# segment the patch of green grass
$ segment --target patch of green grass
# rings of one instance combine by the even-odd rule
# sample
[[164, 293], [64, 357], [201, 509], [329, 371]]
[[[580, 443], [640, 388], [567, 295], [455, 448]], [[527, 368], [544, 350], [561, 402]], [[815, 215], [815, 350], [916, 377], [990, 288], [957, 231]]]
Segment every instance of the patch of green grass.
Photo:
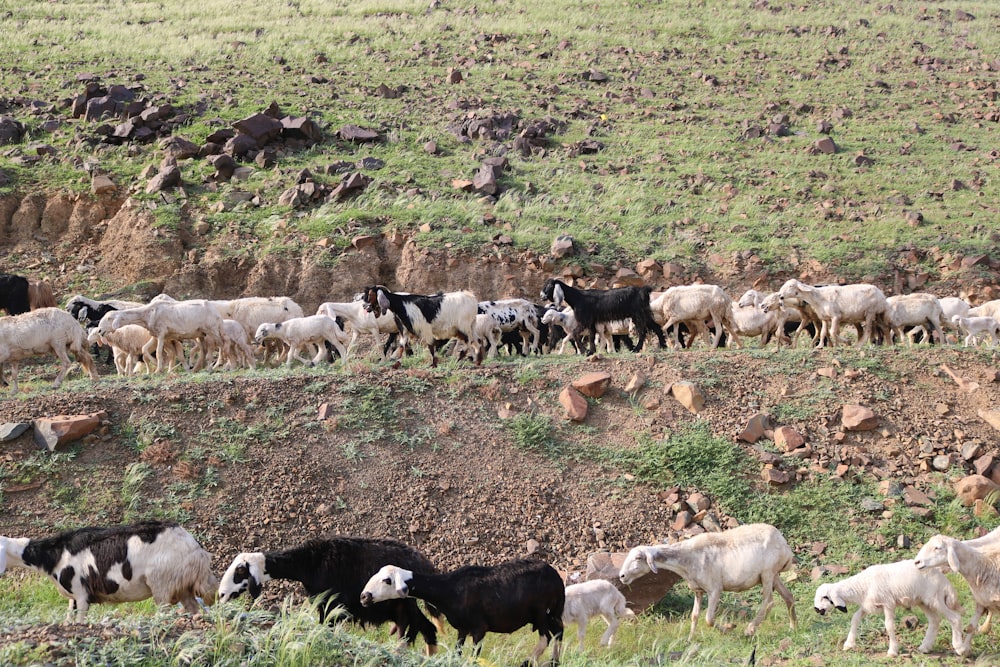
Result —
[[122, 481], [121, 500], [123, 508], [123, 519], [127, 522], [140, 518], [143, 507], [143, 499], [142, 486], [152, 473], [152, 469], [148, 464], [141, 462], [130, 463], [126, 468]]
[[561, 447], [555, 435], [553, 426], [550, 419], [546, 415], [521, 413], [503, 422], [506, 430], [519, 448], [551, 457], [558, 457], [561, 452]]

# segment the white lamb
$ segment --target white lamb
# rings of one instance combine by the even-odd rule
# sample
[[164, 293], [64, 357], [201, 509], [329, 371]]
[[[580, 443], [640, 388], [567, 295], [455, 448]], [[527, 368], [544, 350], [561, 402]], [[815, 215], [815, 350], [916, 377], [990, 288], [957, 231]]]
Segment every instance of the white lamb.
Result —
[[[317, 365], [326, 355], [325, 342], [330, 343], [339, 353], [343, 361], [347, 361], [348, 351], [345, 346], [350, 342], [347, 335], [336, 320], [325, 315], [315, 315], [306, 317], [289, 319], [283, 322], [260, 324], [253, 338], [257, 344], [262, 344], [265, 339], [275, 338], [285, 342], [289, 347], [285, 365], [291, 365], [294, 358], [309, 366]], [[310, 345], [317, 345], [319, 350], [312, 360], [303, 357], [302, 352]]]
[[621, 568], [619, 577], [626, 586], [647, 573], [657, 573], [658, 568], [664, 568], [683, 577], [694, 594], [694, 599], [689, 640], [693, 637], [701, 605], [702, 594], [708, 593], [706, 623], [713, 627], [716, 611], [723, 591], [743, 592], [759, 585], [762, 589], [762, 601], [760, 609], [746, 629], [746, 634], [753, 634], [766, 616], [773, 602], [772, 591], [776, 590], [786, 603], [792, 630], [797, 625], [793, 598], [778, 575], [782, 572], [794, 568], [795, 555], [778, 529], [768, 524], [750, 524], [720, 533], [704, 533], [677, 543], [655, 546], [638, 546], [630, 551]]
[[951, 320], [960, 332], [965, 334], [964, 346], [978, 346], [987, 335], [990, 337], [991, 345], [995, 345], [1000, 339], [1000, 321], [991, 316], [977, 316], [963, 317], [959, 315], [954, 315]]
[[373, 314], [367, 311], [360, 300], [349, 302], [323, 302], [316, 311], [316, 315], [326, 315], [332, 318], [341, 317], [349, 326], [351, 337], [348, 348], [349, 352], [353, 350], [358, 339], [362, 333], [372, 336], [381, 355], [382, 360], [386, 360], [386, 350], [381, 343], [381, 334], [398, 334], [398, 329], [394, 316], [391, 312], [387, 312], [376, 318]]
[[[132, 376], [141, 362], [148, 376], [153, 360], [148, 344], [155, 346], [155, 339], [142, 325], [125, 325], [113, 331], [108, 331], [103, 334], [98, 326], [88, 330], [88, 343], [111, 346], [117, 374], [125, 376]], [[101, 319], [110, 317], [110, 312]]]
[[546, 311], [541, 320], [542, 323], [551, 326], [558, 326], [565, 331], [565, 336], [556, 354], [562, 355], [568, 342], [576, 343], [574, 332], [576, 331], [577, 323], [572, 308], [566, 307], [561, 310], [557, 310], [553, 308]]
[[223, 319], [221, 334], [222, 344], [215, 367], [218, 368], [224, 364], [226, 371], [241, 368], [255, 369], [256, 365], [256, 359], [247, 334], [242, 324], [234, 319]]
[[626, 607], [626, 599], [613, 583], [602, 579], [597, 579], [567, 586], [565, 593], [565, 604], [562, 618], [564, 626], [575, 623], [578, 627], [579, 650], [584, 650], [584, 641], [589, 620], [597, 616], [601, 616], [608, 626], [601, 638], [600, 645], [610, 647], [622, 617], [635, 617], [635, 613]]
[[70, 369], [71, 363], [69, 356], [71, 352], [83, 368], [87, 370], [92, 380], [97, 380], [98, 376], [93, 360], [87, 348], [86, 332], [73, 316], [65, 310], [49, 307], [17, 315], [0, 318], [0, 369], [5, 365], [10, 367], [11, 395], [19, 391], [17, 380], [21, 361], [27, 357], [45, 354], [55, 354], [60, 362], [60, 368], [52, 387], [58, 388]]
[[859, 608], [853, 616], [843, 650], [855, 649], [860, 622], [865, 615], [883, 610], [889, 643], [888, 656], [898, 656], [899, 646], [895, 631], [895, 607], [911, 608], [920, 607], [928, 618], [928, 628], [917, 651], [924, 653], [931, 651], [937, 636], [942, 615], [948, 622], [952, 631], [952, 647], [958, 655], [966, 655], [961, 626], [961, 606], [954, 588], [939, 569], [919, 569], [923, 566], [913, 560], [905, 560], [896, 563], [873, 565], [853, 576], [834, 583], [824, 583], [817, 588], [814, 598], [814, 608], [821, 615], [834, 608], [846, 613], [848, 604], [858, 604]]

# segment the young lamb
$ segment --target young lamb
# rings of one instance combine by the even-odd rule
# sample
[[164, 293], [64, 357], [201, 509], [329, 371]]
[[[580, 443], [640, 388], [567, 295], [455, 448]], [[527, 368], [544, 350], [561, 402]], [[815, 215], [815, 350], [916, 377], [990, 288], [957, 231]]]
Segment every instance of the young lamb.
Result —
[[571, 343], [576, 347], [578, 351], [582, 351], [582, 346], [577, 344], [576, 334], [578, 327], [572, 308], [567, 307], [560, 310], [553, 308], [549, 308], [542, 317], [541, 323], [550, 327], [550, 347], [554, 347], [551, 334], [557, 328], [561, 328], [565, 333], [559, 348], [555, 353], [561, 355], [563, 354], [567, 343]]
[[[795, 279], [789, 279], [778, 292], [779, 305], [784, 299], [793, 298], [799, 299], [810, 305], [820, 319], [821, 327], [818, 348], [823, 347], [828, 339], [833, 347], [844, 342], [840, 337], [840, 323], [856, 323], [864, 325], [857, 344], [862, 346], [871, 340], [873, 329], [887, 310], [886, 298], [880, 289], [871, 284], [833, 285], [817, 287], [807, 285]], [[770, 304], [764, 304], [765, 311], [770, 308]]]
[[650, 305], [651, 287], [628, 287], [605, 290], [583, 290], [572, 287], [559, 280], [550, 278], [546, 281], [539, 297], [552, 302], [560, 309], [564, 301], [572, 308], [576, 319], [576, 326], [571, 336], [579, 341], [581, 333], [587, 332], [587, 338], [583, 340], [589, 355], [597, 351], [593, 340], [597, 332], [597, 324], [619, 320], [631, 319], [635, 326], [638, 339], [636, 351], [641, 350], [648, 331], [655, 333], [661, 348], [667, 345], [660, 325], [655, 321]]
[[635, 617], [634, 612], [627, 608], [625, 597], [612, 582], [601, 579], [596, 579], [567, 586], [565, 590], [565, 604], [562, 618], [564, 626], [576, 623], [578, 627], [578, 637], [580, 650], [584, 650], [584, 641], [589, 620], [600, 615], [608, 625], [600, 641], [601, 646], [611, 646], [622, 617]]
[[419, 551], [395, 540], [337, 536], [326, 539], [309, 541], [297, 547], [282, 551], [242, 553], [235, 557], [219, 584], [218, 597], [221, 602], [233, 600], [246, 590], [254, 600], [260, 595], [264, 583], [273, 579], [282, 579], [300, 582], [309, 596], [317, 602], [320, 622], [335, 621], [337, 617], [329, 613], [337, 606], [342, 606], [351, 618], [363, 626], [393, 622], [409, 643], [413, 644], [418, 634], [424, 636], [429, 654], [433, 654], [437, 646], [437, 629], [440, 613], [431, 606], [427, 609], [435, 620], [434, 624], [423, 614], [414, 599], [392, 601], [372, 606], [360, 604], [360, 595], [372, 572], [390, 563], [401, 563], [415, 571], [431, 573], [436, 571], [434, 565]]
[[[113, 312], [109, 320], [102, 319], [99, 328], [102, 334], [128, 324], [138, 324], [146, 328], [157, 340], [156, 350], [157, 372], [162, 372], [165, 358], [164, 349], [169, 342], [175, 340], [204, 339], [203, 349], [215, 350], [222, 346], [221, 337], [222, 319], [215, 307], [205, 300], [198, 299], [185, 301], [157, 300], [140, 307]], [[199, 370], [204, 363], [206, 355], [202, 354], [194, 369]]]
[[741, 592], [760, 585], [762, 589], [762, 604], [757, 614], [750, 622], [746, 630], [747, 635], [753, 634], [766, 616], [772, 604], [772, 591], [776, 589], [787, 605], [791, 629], [796, 629], [796, 619], [793, 598], [779, 576], [780, 572], [791, 570], [795, 563], [794, 554], [778, 529], [768, 524], [748, 524], [720, 533], [703, 533], [681, 542], [656, 546], [637, 546], [630, 551], [622, 565], [619, 576], [622, 582], [627, 585], [648, 573], [657, 573], [659, 568], [667, 569], [683, 577], [694, 594], [694, 601], [689, 639], [693, 638], [701, 605], [702, 594], [708, 593], [706, 623], [713, 627], [717, 607], [723, 591]]
[[141, 362], [148, 376], [153, 360], [151, 352], [155, 344], [155, 339], [142, 325], [126, 325], [113, 331], [108, 331], [103, 334], [98, 326], [88, 330], [87, 342], [92, 345], [106, 345], [111, 347], [117, 375], [132, 376]]
[[[289, 346], [285, 365], [291, 365], [294, 358], [307, 365], [314, 366], [327, 356], [325, 343], [332, 345], [340, 355], [342, 360], [347, 361], [348, 352], [345, 346], [349, 341], [347, 334], [334, 318], [323, 315], [315, 315], [290, 319], [283, 322], [260, 324], [253, 339], [257, 344], [261, 344], [267, 339], [272, 338], [279, 339]], [[318, 346], [319, 350], [311, 360], [301, 356], [307, 346]]]
[[380, 339], [381, 334], [397, 334], [398, 331], [394, 317], [391, 312], [387, 312], [376, 318], [373, 314], [364, 309], [364, 305], [360, 300], [350, 302], [326, 302], [319, 305], [316, 315], [326, 315], [332, 318], [340, 317], [350, 325], [351, 339], [348, 348], [349, 352], [353, 349], [360, 334], [365, 333], [371, 335], [381, 350], [381, 357], [384, 362], [391, 346], [389, 342], [382, 346]]
[[541, 560], [513, 560], [494, 566], [464, 566], [450, 573], [436, 574], [414, 572], [395, 565], [385, 565], [371, 577], [361, 592], [360, 601], [365, 606], [397, 598], [419, 598], [441, 610], [448, 621], [458, 631], [457, 646], [459, 650], [471, 635], [477, 655], [487, 632], [511, 633], [528, 624], [541, 636], [529, 662], [535, 665], [553, 637], [552, 664], [558, 663], [560, 645], [563, 635], [562, 617], [565, 601], [565, 591], [561, 577], [551, 566]]
[[87, 333], [70, 314], [58, 308], [43, 308], [13, 316], [0, 318], [0, 365], [9, 365], [11, 372], [11, 394], [19, 392], [17, 380], [21, 361], [27, 357], [51, 353], [55, 354], [60, 362], [60, 369], [53, 384], [54, 388], [59, 388], [71, 365], [69, 354], [73, 354], [76, 360], [89, 374], [92, 380], [96, 381], [98, 377], [94, 363], [87, 348]]
[[[523, 345], [522, 351], [526, 356], [530, 351], [538, 353], [540, 341], [539, 321], [535, 304], [524, 299], [514, 298], [510, 299], [487, 301], [480, 301], [477, 305], [477, 314], [483, 314], [488, 316], [494, 321], [497, 330], [501, 333], [517, 330], [522, 333]], [[496, 356], [498, 340], [490, 339], [491, 346], [487, 356], [492, 357]], [[529, 334], [531, 338], [530, 348], [528, 342]]]
[[222, 344], [215, 367], [218, 368], [224, 364], [226, 370], [245, 368], [252, 369], [256, 368], [256, 358], [247, 333], [242, 323], [232, 319], [224, 319], [220, 333]]
[[959, 315], [953, 315], [951, 321], [961, 333], [965, 333], [964, 346], [978, 346], [981, 338], [990, 337], [991, 345], [995, 345], [1000, 339], [1000, 321], [991, 316], [977, 316], [963, 317]]
[[[241, 324], [249, 341], [255, 334], [261, 324], [283, 322], [289, 319], [303, 317], [303, 310], [295, 301], [288, 297], [244, 297], [230, 300], [213, 300], [208, 302], [219, 311], [221, 318], [235, 320]], [[272, 345], [265, 345], [264, 364], [268, 364], [275, 355], [284, 351], [279, 340], [271, 340]]]
[[[468, 291], [454, 292], [427, 296], [392, 292], [380, 285], [366, 287], [362, 293], [362, 301], [366, 310], [377, 318], [387, 311], [392, 313], [401, 334], [409, 334], [430, 351], [432, 368], [437, 366], [436, 341], [456, 338], [467, 344], [475, 344], [474, 329], [478, 303], [474, 295]], [[482, 360], [482, 353], [480, 349], [474, 358], [478, 365]]]
[[[962, 576], [968, 584], [975, 604], [975, 608], [969, 627], [964, 651], [969, 652], [977, 623], [984, 612], [989, 612], [990, 616], [1000, 611], [1000, 552], [988, 543], [971, 544], [943, 535], [935, 535], [920, 549], [914, 560], [915, 566], [922, 571], [929, 572], [937, 571], [929, 568], [941, 568], [946, 567]], [[988, 631], [990, 625], [984, 622], [983, 632]]]
[[129, 525], [83, 528], [40, 539], [0, 537], [0, 575], [10, 565], [33, 568], [51, 577], [61, 595], [70, 599], [67, 623], [72, 620], [75, 612], [76, 622], [84, 622], [90, 603], [117, 603], [143, 600], [152, 597], [158, 605], [180, 603], [189, 613], [196, 613], [199, 609], [196, 598], [200, 597], [208, 604], [214, 602], [218, 582], [211, 570], [211, 557], [186, 530], [173, 522], [147, 521]]
[[816, 589], [813, 608], [821, 615], [834, 608], [846, 613], [848, 604], [858, 604], [859, 608], [853, 615], [849, 632], [842, 650], [855, 649], [861, 618], [880, 609], [884, 612], [885, 626], [889, 641], [888, 656], [898, 656], [899, 647], [895, 631], [895, 607], [913, 608], [918, 606], [927, 616], [928, 626], [923, 640], [917, 650], [922, 653], [930, 653], [936, 640], [942, 615], [948, 622], [952, 631], [952, 646], [958, 655], [965, 655], [968, 651], [963, 642], [961, 627], [961, 607], [955, 590], [945, 576], [937, 569], [927, 569], [917, 560], [905, 560], [896, 563], [873, 565], [853, 576], [834, 583], [823, 583]]

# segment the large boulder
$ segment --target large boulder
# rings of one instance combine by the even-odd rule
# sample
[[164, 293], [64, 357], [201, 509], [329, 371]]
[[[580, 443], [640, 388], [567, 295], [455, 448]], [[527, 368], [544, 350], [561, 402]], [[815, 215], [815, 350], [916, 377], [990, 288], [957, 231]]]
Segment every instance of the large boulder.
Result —
[[661, 600], [680, 579], [675, 573], [662, 569], [656, 574], [648, 574], [636, 580], [629, 586], [623, 586], [618, 577], [620, 569], [628, 553], [610, 553], [600, 552], [589, 555], [583, 580], [605, 579], [616, 585], [626, 598], [628, 607], [636, 613], [641, 613]]

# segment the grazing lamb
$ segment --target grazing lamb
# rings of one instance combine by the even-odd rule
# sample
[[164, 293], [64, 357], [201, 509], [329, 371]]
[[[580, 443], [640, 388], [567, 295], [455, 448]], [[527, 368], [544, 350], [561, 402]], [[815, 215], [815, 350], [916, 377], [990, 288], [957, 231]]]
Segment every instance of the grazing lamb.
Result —
[[[540, 294], [540, 298], [553, 302], [558, 309], [564, 302], [572, 308], [576, 319], [576, 326], [570, 337], [583, 342], [589, 355], [596, 351], [594, 340], [598, 324], [631, 319], [636, 329], [638, 342], [634, 348], [638, 351], [642, 349], [647, 333], [651, 331], [656, 334], [661, 348], [666, 346], [662, 329], [654, 319], [650, 306], [651, 287], [627, 287], [604, 290], [583, 290], [572, 287], [559, 280], [550, 278], [546, 281]], [[579, 335], [587, 331], [587, 337], [583, 339]]]
[[600, 641], [600, 645], [610, 647], [622, 617], [635, 617], [634, 613], [626, 607], [626, 599], [616, 586], [607, 580], [596, 579], [567, 586], [565, 592], [565, 605], [562, 618], [564, 626], [575, 623], [578, 625], [578, 637], [580, 650], [584, 650], [584, 641], [589, 620], [600, 615], [608, 625]]
[[[437, 367], [436, 341], [456, 338], [467, 344], [475, 344], [474, 330], [478, 304], [474, 295], [467, 291], [455, 292], [433, 295], [420, 295], [390, 292], [384, 285], [367, 286], [362, 292], [362, 301], [366, 310], [377, 318], [387, 311], [393, 314], [400, 333], [412, 336], [421, 344], [427, 346], [431, 356], [431, 367]], [[477, 366], [482, 360], [482, 350], [478, 350], [475, 359]]]
[[[289, 346], [285, 365], [291, 365], [294, 358], [307, 365], [314, 366], [327, 356], [325, 343], [332, 345], [340, 355], [342, 360], [346, 361], [348, 353], [345, 345], [349, 344], [348, 336], [334, 318], [322, 314], [290, 319], [283, 322], [260, 324], [253, 339], [258, 345], [270, 338], [279, 339]], [[318, 346], [319, 350], [311, 361], [301, 355], [304, 350], [313, 345]]]
[[250, 340], [242, 323], [232, 319], [224, 319], [220, 333], [222, 344], [215, 367], [217, 368], [223, 365], [226, 370], [231, 370], [241, 368], [256, 369], [256, 360], [254, 352], [250, 344]]
[[[184, 301], [162, 300], [158, 297], [154, 301], [141, 307], [115, 311], [108, 320], [102, 319], [99, 328], [102, 334], [128, 324], [138, 324], [146, 328], [157, 340], [156, 350], [157, 372], [163, 372], [164, 350], [168, 342], [176, 340], [203, 339], [203, 349], [210, 350], [218, 349], [222, 344], [221, 337], [222, 319], [217, 310], [206, 301], [201, 299]], [[194, 369], [199, 370], [204, 363], [206, 355], [202, 354]]]
[[189, 613], [196, 613], [199, 609], [196, 598], [200, 597], [210, 605], [215, 599], [217, 580], [211, 570], [211, 557], [186, 530], [173, 522], [148, 521], [129, 525], [83, 528], [40, 539], [0, 537], [0, 575], [10, 565], [33, 568], [51, 577], [56, 584], [60, 594], [70, 600], [67, 622], [71, 621], [75, 612], [76, 622], [84, 622], [90, 603], [115, 603], [137, 601], [152, 597], [158, 605], [180, 603]]
[[[289, 319], [303, 317], [304, 313], [301, 307], [289, 297], [244, 297], [230, 300], [213, 300], [208, 302], [219, 311], [221, 318], [238, 321], [244, 328], [248, 341], [253, 337], [261, 324], [283, 322]], [[269, 364], [273, 358], [285, 351], [279, 341], [271, 339], [265, 347], [264, 364]]]
[[[871, 341], [873, 328], [882, 321], [888, 307], [885, 296], [879, 288], [870, 284], [833, 285], [817, 287], [811, 286], [791, 278], [781, 288], [778, 293], [778, 301], [781, 305], [785, 299], [794, 298], [799, 299], [810, 305], [821, 321], [821, 328], [817, 348], [822, 348], [828, 339], [833, 347], [844, 342], [840, 335], [840, 324], [845, 323], [864, 324], [856, 344], [863, 345]], [[765, 304], [763, 308], [767, 310], [772, 306]], [[887, 331], [885, 338], [889, 337]]]
[[[683, 323], [696, 331], [704, 330], [704, 322], [711, 322], [711, 327], [715, 332], [715, 336], [709, 341], [712, 348], [717, 348], [724, 331], [729, 335], [735, 345], [740, 346], [738, 330], [733, 320], [732, 300], [722, 288], [716, 285], [688, 285], [668, 288], [650, 305], [654, 316], [666, 330]], [[679, 347], [678, 330], [675, 329], [675, 347]]]
[[858, 630], [863, 617], [880, 609], [884, 612], [885, 626], [889, 641], [888, 656], [898, 656], [899, 647], [895, 631], [895, 607], [913, 608], [918, 606], [927, 616], [928, 626], [923, 640], [917, 650], [922, 653], [930, 653], [936, 640], [942, 615], [948, 622], [952, 631], [952, 646], [958, 655], [964, 655], [969, 651], [964, 647], [961, 626], [961, 607], [955, 590], [947, 579], [938, 569], [925, 569], [918, 561], [906, 560], [895, 563], [874, 565], [853, 576], [834, 583], [823, 583], [816, 589], [813, 608], [821, 615], [834, 608], [846, 613], [848, 604], [858, 604], [859, 608], [853, 615], [849, 632], [842, 650], [855, 649]]
[[677, 543], [654, 546], [637, 546], [630, 551], [621, 568], [619, 577], [626, 586], [647, 573], [657, 573], [659, 568], [667, 569], [684, 578], [694, 594], [694, 599], [689, 640], [693, 637], [701, 605], [701, 594], [708, 593], [706, 624], [713, 626], [717, 607], [723, 591], [741, 592], [760, 585], [762, 589], [762, 604], [757, 614], [750, 622], [746, 630], [747, 635], [753, 634], [766, 616], [772, 604], [772, 591], [776, 589], [787, 605], [791, 628], [795, 629], [796, 621], [793, 598], [778, 575], [782, 572], [793, 569], [795, 561], [794, 554], [783, 536], [775, 527], [768, 524], [749, 524], [719, 533], [704, 533]]
[[153, 360], [151, 351], [155, 344], [155, 338], [143, 327], [139, 325], [126, 325], [113, 331], [108, 331], [103, 335], [99, 327], [95, 327], [88, 330], [87, 342], [92, 345], [105, 345], [111, 347], [117, 375], [130, 376], [134, 374], [138, 364], [142, 363], [148, 376]]
[[87, 333], [68, 312], [55, 308], [43, 308], [13, 316], [0, 318], [0, 365], [9, 365], [11, 372], [11, 394], [18, 393], [17, 379], [21, 361], [27, 357], [52, 353], [58, 357], [61, 365], [53, 385], [57, 389], [70, 369], [71, 363], [69, 356], [70, 352], [95, 382], [98, 378], [96, 368], [87, 348]]
[[429, 621], [413, 599], [392, 601], [372, 606], [361, 604], [360, 597], [371, 573], [390, 563], [401, 563], [419, 572], [432, 573], [436, 571], [434, 565], [420, 552], [395, 540], [337, 536], [326, 539], [309, 541], [297, 547], [281, 551], [242, 553], [236, 556], [222, 578], [218, 592], [219, 601], [224, 602], [234, 599], [246, 590], [254, 600], [260, 595], [264, 583], [273, 579], [300, 581], [308, 595], [318, 603], [320, 622], [337, 620], [330, 612], [337, 606], [342, 606], [350, 616], [361, 625], [395, 623], [402, 637], [412, 644], [419, 633], [426, 641], [429, 655], [436, 650], [439, 611], [428, 608], [436, 623]]
[[[914, 560], [915, 567], [922, 571], [929, 572], [937, 571], [929, 568], [941, 568], [946, 567], [962, 576], [968, 584], [975, 604], [975, 609], [970, 622], [963, 655], [969, 651], [977, 623], [985, 611], [991, 615], [1000, 612], [1000, 551], [995, 550], [995, 545], [988, 542], [966, 543], [944, 535], [935, 535], [920, 549]], [[988, 631], [989, 625], [987, 621], [981, 631]]]
[[29, 279], [14, 274], [0, 273], [0, 309], [5, 310], [8, 315], [17, 315], [31, 311], [31, 306], [29, 296]]
[[980, 339], [985, 339], [986, 335], [990, 336], [991, 345], [995, 345], [1000, 339], [1000, 322], [991, 316], [977, 316], [963, 317], [959, 315], [953, 315], [951, 321], [961, 333], [966, 334], [963, 347], [980, 345]]
[[483, 639], [488, 632], [511, 633], [528, 624], [539, 633], [540, 639], [532, 654], [531, 664], [535, 664], [553, 638], [553, 665], [558, 662], [560, 645], [563, 635], [562, 617], [565, 601], [565, 591], [561, 577], [551, 566], [541, 560], [513, 560], [494, 566], [465, 566], [447, 574], [435, 574], [414, 572], [395, 565], [385, 565], [369, 579], [359, 597], [364, 606], [397, 598], [419, 598], [441, 610], [448, 621], [458, 631], [457, 646], [459, 651], [471, 635], [477, 655]]

